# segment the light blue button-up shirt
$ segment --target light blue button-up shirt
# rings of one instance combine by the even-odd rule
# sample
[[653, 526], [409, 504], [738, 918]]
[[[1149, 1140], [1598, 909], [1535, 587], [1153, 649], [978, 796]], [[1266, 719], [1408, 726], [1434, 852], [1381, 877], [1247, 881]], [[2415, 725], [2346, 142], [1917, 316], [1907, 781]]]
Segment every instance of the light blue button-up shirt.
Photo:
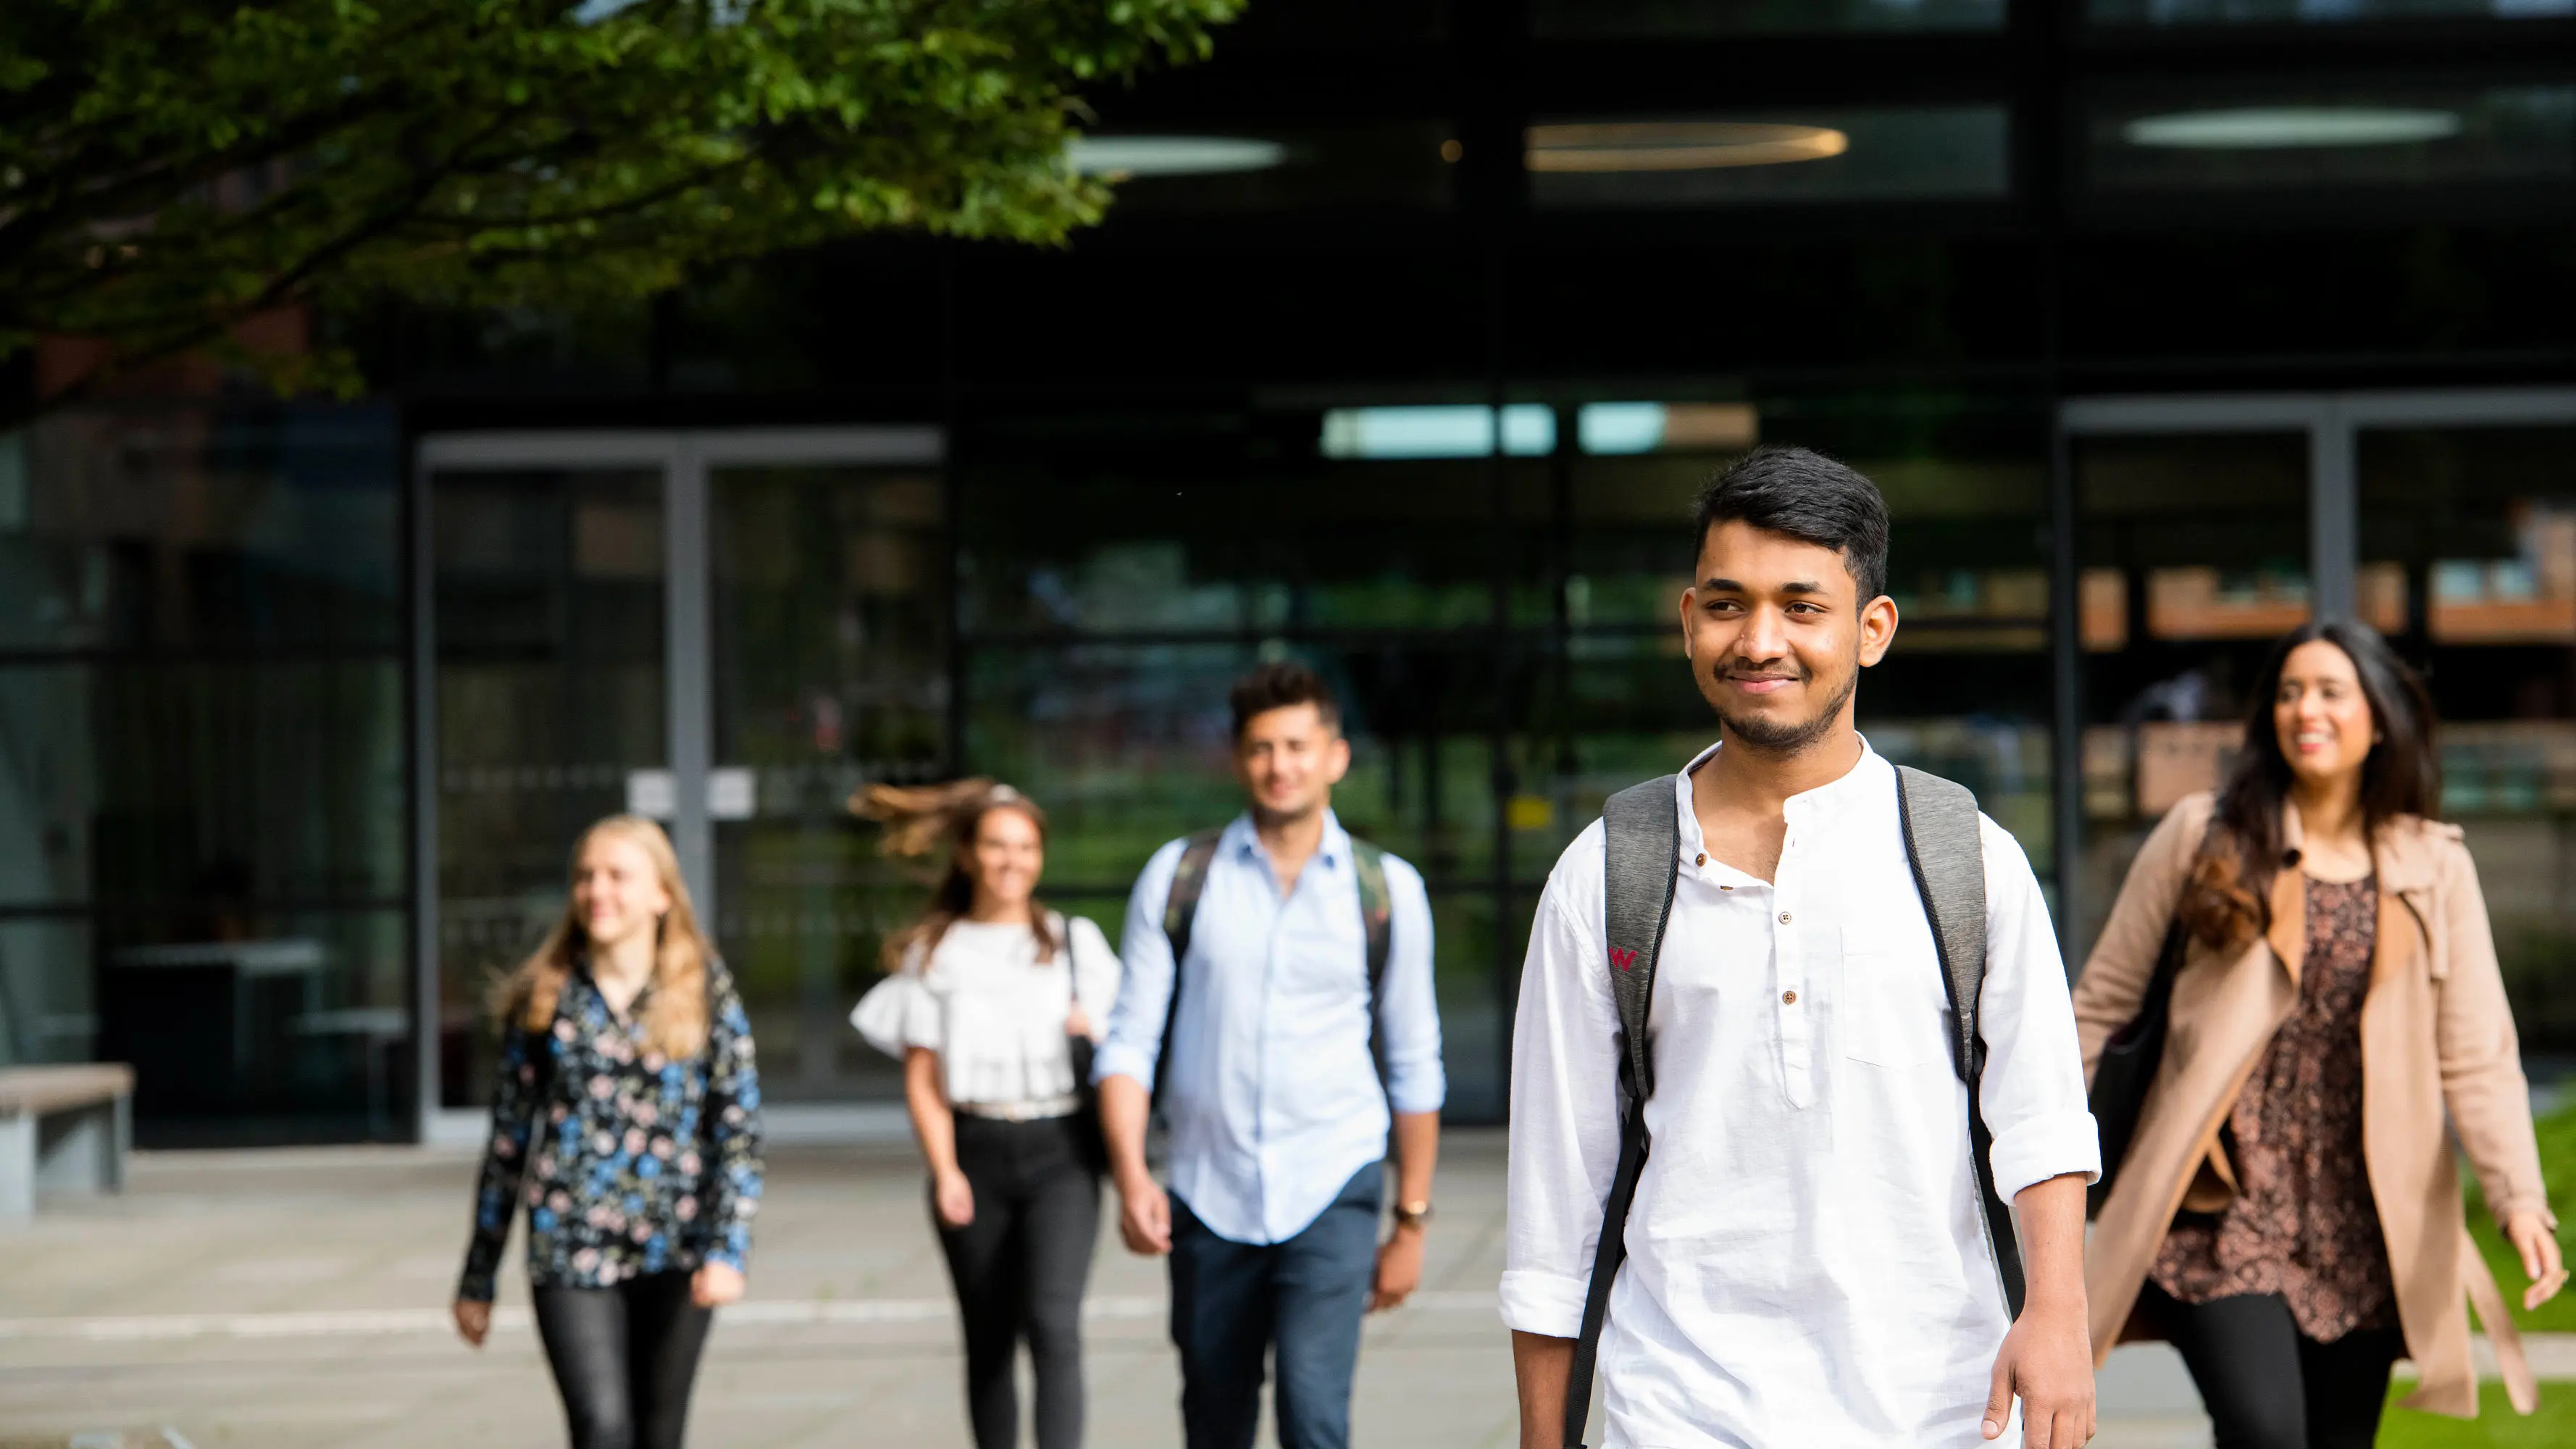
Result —
[[1211, 860], [1192, 928], [1170, 1064], [1157, 1062], [1175, 971], [1162, 917], [1185, 840], [1170, 841], [1150, 859], [1131, 892], [1122, 947], [1125, 975], [1095, 1066], [1095, 1079], [1124, 1074], [1152, 1088], [1159, 1067], [1172, 1071], [1161, 1103], [1171, 1131], [1169, 1188], [1217, 1236], [1254, 1245], [1286, 1241], [1314, 1221], [1356, 1171], [1386, 1155], [1391, 1109], [1405, 1114], [1437, 1111], [1446, 1095], [1434, 986], [1432, 918], [1421, 877], [1392, 854], [1384, 858], [1392, 906], [1389, 959], [1379, 994], [1379, 1039], [1386, 1070], [1383, 1092], [1370, 1050], [1366, 943], [1350, 837], [1328, 810], [1320, 846], [1284, 897], [1248, 814], [1226, 827]]

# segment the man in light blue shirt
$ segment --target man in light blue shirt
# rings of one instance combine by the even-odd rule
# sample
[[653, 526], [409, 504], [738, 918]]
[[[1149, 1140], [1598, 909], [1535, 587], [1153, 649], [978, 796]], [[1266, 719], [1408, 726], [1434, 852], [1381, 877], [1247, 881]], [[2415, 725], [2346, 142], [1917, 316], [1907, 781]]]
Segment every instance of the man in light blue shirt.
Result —
[[[1330, 792], [1351, 761], [1334, 700], [1320, 679], [1302, 665], [1276, 662], [1240, 680], [1232, 691], [1235, 767], [1251, 807], [1218, 835], [1171, 841], [1148, 862], [1131, 895], [1123, 946], [1125, 978], [1095, 1065], [1124, 1239], [1133, 1252], [1171, 1256], [1171, 1333], [1182, 1358], [1184, 1428], [1189, 1449], [1250, 1449], [1265, 1358], [1276, 1354], [1276, 1423], [1281, 1449], [1346, 1449], [1361, 1316], [1400, 1303], [1419, 1282], [1444, 1085], [1434, 991], [1431, 912], [1419, 874], [1403, 861], [1355, 844], [1330, 811]], [[1170, 1194], [1152, 1178], [1143, 1152], [1149, 1101], [1158, 1099], [1170, 1129]], [[1397, 1178], [1395, 1226], [1381, 1246], [1378, 1219], [1390, 1134]], [[1176, 973], [1172, 938], [1187, 942]]]

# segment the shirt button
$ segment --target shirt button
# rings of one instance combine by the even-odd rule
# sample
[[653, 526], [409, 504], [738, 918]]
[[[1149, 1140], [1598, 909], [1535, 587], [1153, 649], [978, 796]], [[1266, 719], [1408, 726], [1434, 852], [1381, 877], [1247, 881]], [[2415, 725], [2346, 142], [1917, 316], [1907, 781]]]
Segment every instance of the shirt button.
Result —
[[1788, 990], [1783, 993], [1782, 1000], [1784, 1004], [1795, 1004], [1798, 998], [1796, 990]]
[[1788, 912], [1782, 912], [1779, 916], [1780, 923], [1785, 924], [1791, 923], [1792, 919], [1792, 914]]
[[1695, 865], [1704, 866], [1707, 862], [1707, 857], [1705, 853], [1701, 853], [1695, 856]]

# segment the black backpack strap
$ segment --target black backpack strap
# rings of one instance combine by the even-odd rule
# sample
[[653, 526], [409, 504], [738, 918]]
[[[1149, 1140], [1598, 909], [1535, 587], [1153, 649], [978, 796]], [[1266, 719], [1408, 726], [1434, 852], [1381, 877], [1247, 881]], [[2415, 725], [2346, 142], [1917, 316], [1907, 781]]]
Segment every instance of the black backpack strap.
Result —
[[1183, 966], [1192, 936], [1195, 914], [1205, 886], [1208, 871], [1223, 833], [1222, 828], [1199, 832], [1187, 837], [1166, 897], [1162, 921], [1173, 961], [1173, 978], [1160, 1038], [1153, 1088], [1149, 1098], [1150, 1110], [1159, 1110], [1170, 1067], [1183, 980]]
[[1380, 1024], [1384, 979], [1391, 954], [1392, 892], [1388, 882], [1383, 849], [1355, 838], [1351, 841], [1365, 943], [1370, 1054], [1383, 1088], [1387, 1078]]
[[2025, 1298], [2024, 1272], [2009, 1206], [1998, 1194], [1993, 1175], [1990, 1133], [1982, 1112], [1981, 1079], [1987, 1053], [1980, 1029], [1981, 994], [1987, 968], [1986, 895], [1979, 813], [1973, 792], [1953, 782], [1904, 765], [1897, 768], [1900, 817], [1910, 866], [1928, 918], [1952, 1012], [1954, 1066], [1967, 1088], [1969, 1144], [1988, 1236], [2011, 1315], [2017, 1319]]
[[1605, 837], [1604, 926], [1608, 970], [1620, 1024], [1621, 1141], [1618, 1161], [1604, 1211], [1577, 1344], [1566, 1388], [1564, 1443], [1570, 1449], [1583, 1446], [1599, 1344], [1612, 1286], [1625, 1255], [1624, 1229], [1649, 1145], [1642, 1112], [1654, 1086], [1647, 1028], [1653, 981], [1677, 882], [1680, 835], [1676, 776], [1665, 775], [1618, 792], [1605, 802], [1603, 817]]

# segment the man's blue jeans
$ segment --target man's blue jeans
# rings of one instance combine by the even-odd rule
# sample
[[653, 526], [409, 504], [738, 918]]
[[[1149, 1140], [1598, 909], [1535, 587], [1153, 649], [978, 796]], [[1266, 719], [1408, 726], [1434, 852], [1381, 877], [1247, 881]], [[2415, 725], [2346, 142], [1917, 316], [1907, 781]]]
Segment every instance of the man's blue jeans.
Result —
[[1176, 1197], [1172, 1200], [1171, 1331], [1183, 1372], [1182, 1410], [1187, 1449], [1249, 1449], [1254, 1441], [1265, 1354], [1276, 1353], [1275, 1415], [1280, 1449], [1348, 1449], [1350, 1405], [1362, 1321], [1374, 1280], [1384, 1165], [1374, 1162], [1354, 1175], [1315, 1221], [1286, 1241], [1271, 1245], [1243, 1244], [1216, 1236]]

